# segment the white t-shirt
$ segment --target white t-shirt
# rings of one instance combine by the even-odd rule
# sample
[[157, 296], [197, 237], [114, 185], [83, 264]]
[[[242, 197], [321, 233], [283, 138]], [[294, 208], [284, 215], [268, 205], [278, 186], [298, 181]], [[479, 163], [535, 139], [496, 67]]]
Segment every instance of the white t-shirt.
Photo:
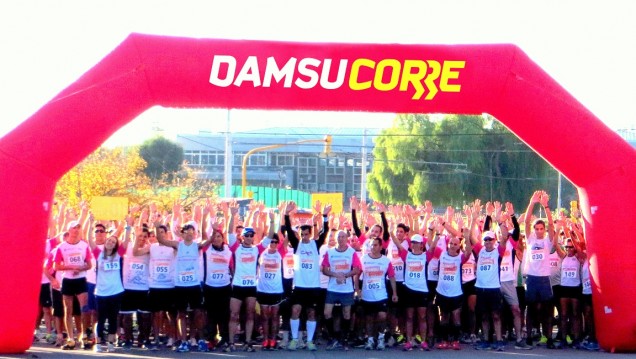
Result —
[[447, 251], [443, 251], [439, 259], [439, 264], [440, 262], [438, 284], [436, 290], [438, 293], [447, 297], [454, 297], [462, 295], [461, 269], [462, 267], [463, 254], [461, 253], [456, 256], [450, 256]]
[[[83, 266], [88, 258], [89, 262], [92, 258], [88, 244], [84, 241], [81, 240], [75, 244], [71, 244], [65, 241], [60, 244], [57, 248], [55, 259], [55, 263], [63, 263], [64, 265]], [[65, 279], [69, 279], [86, 278], [86, 271], [80, 271], [75, 275], [73, 270], [64, 270], [62, 278]]]
[[265, 250], [261, 252], [258, 260], [259, 264], [258, 268], [257, 287], [257, 291], [262, 293], [275, 294], [283, 293], [284, 291], [282, 281], [282, 266], [283, 256], [281, 252], [283, 250], [281, 245], [281, 249], [276, 251], [273, 253], [269, 253], [269, 251]]
[[149, 287], [160, 289], [174, 288], [174, 282], [175, 276], [174, 265], [175, 251], [172, 247], [164, 246], [158, 243], [153, 243], [150, 247], [149, 274], [150, 272], [149, 281]]
[[178, 245], [177, 253], [175, 259], [175, 286], [182, 287], [190, 287], [199, 286], [201, 281], [200, 268], [200, 263], [199, 259], [200, 255], [200, 251], [197, 243], [193, 241], [189, 246], [183, 240]]
[[419, 255], [415, 255], [410, 251], [408, 251], [404, 262], [405, 266], [405, 274], [404, 285], [408, 288], [415, 291], [428, 293], [429, 289], [428, 288], [425, 267], [426, 269], [427, 257], [426, 251]]
[[527, 237], [527, 244], [526, 249], [524, 252], [524, 258], [523, 262], [524, 266], [524, 274], [528, 275], [550, 277], [550, 267], [549, 258], [552, 248], [552, 242], [548, 235], [542, 239], [537, 239], [534, 232]]
[[385, 278], [387, 275], [390, 277], [394, 276], [394, 271], [390, 261], [386, 256], [381, 256], [378, 258], [372, 258], [369, 253], [362, 258], [361, 262], [362, 270], [364, 274], [361, 292], [361, 299], [370, 302], [375, 302], [385, 300], [389, 297], [386, 289]]
[[501, 287], [500, 282], [500, 274], [499, 265], [500, 251], [497, 247], [490, 251], [487, 251], [484, 245], [478, 253], [476, 278], [475, 287], [480, 288], [492, 289]]
[[462, 264], [462, 284], [465, 283], [469, 282], [476, 279], [476, 275], [475, 271], [476, 267], [476, 262], [474, 254], [471, 251], [469, 258], [466, 262]]
[[118, 247], [120, 248], [114, 256], [104, 257], [105, 252], [98, 248], [95, 248], [94, 252], [97, 259], [97, 271], [95, 293], [96, 296], [112, 296], [123, 292], [124, 290], [121, 274], [122, 275], [121, 269], [122, 256], [120, 255], [124, 253], [123, 247]]
[[591, 281], [589, 267], [589, 260], [585, 260], [584, 264], [583, 264], [581, 272], [582, 284], [582, 294], [588, 295], [592, 295]]
[[300, 241], [294, 255], [295, 268], [294, 269], [294, 283], [295, 287], [306, 288], [320, 288], [320, 255], [315, 240], [310, 240], [307, 244]]
[[231, 279], [230, 267], [232, 260], [232, 253], [228, 246], [224, 244], [221, 251], [217, 250], [210, 245], [205, 251], [206, 267], [205, 285], [212, 287], [224, 287], [230, 285]]
[[[395, 274], [395, 278], [396, 282], [404, 282], [405, 278], [404, 268], [405, 270], [405, 264], [399, 253], [399, 250], [393, 241], [391, 240], [388, 245], [386, 250], [387, 256], [391, 261]], [[402, 249], [408, 250], [409, 246], [407, 241], [405, 240], [401, 242]]]
[[256, 287], [257, 268], [259, 253], [259, 247], [255, 246], [247, 247], [237, 243], [238, 245], [234, 250], [234, 257], [235, 269], [232, 282], [232, 286], [247, 287]]
[[581, 285], [581, 264], [576, 256], [567, 256], [562, 260], [561, 269], [561, 280], [560, 284], [563, 286], [572, 287], [577, 287]]
[[[337, 273], [348, 273], [355, 267], [361, 267], [359, 258], [353, 248], [347, 247], [346, 251], [339, 251], [335, 248], [329, 249], [322, 263], [322, 266], [329, 267], [332, 272]], [[329, 280], [327, 290], [331, 292], [342, 293], [353, 293], [354, 290], [352, 277], [346, 278], [344, 283], [340, 284], [337, 283], [337, 278], [333, 277], [328, 277]]]
[[149, 253], [139, 256], [133, 256], [133, 249], [134, 245], [129, 244], [124, 257], [123, 278], [123, 284], [125, 289], [132, 290], [147, 291], [149, 288], [149, 265], [150, 255]]

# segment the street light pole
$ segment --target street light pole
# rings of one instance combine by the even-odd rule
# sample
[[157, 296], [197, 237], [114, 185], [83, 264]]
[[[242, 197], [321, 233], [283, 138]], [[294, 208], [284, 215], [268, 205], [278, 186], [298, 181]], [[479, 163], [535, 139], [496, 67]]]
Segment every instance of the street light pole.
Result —
[[328, 154], [330, 151], [330, 147], [332, 140], [331, 134], [322, 139], [314, 139], [302, 140], [288, 143], [284, 144], [277, 144], [259, 147], [251, 150], [246, 153], [243, 158], [242, 165], [242, 197], [245, 198], [247, 197], [247, 190], [246, 192], [247, 182], [246, 175], [248, 159], [254, 153], [263, 151], [271, 149], [274, 149], [290, 145], [307, 143], [324, 142], [325, 144], [325, 152]]

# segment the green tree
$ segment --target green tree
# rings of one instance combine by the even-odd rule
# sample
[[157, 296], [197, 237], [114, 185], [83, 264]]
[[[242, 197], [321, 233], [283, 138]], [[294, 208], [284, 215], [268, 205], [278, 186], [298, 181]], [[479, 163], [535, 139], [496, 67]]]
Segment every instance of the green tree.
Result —
[[[374, 151], [374, 166], [368, 178], [368, 187], [371, 198], [388, 203], [422, 203], [426, 198], [435, 204], [459, 207], [473, 199], [511, 201], [518, 210], [523, 210], [531, 193], [536, 189], [544, 188], [556, 199], [557, 172], [506, 128], [492, 117], [481, 116], [449, 115], [440, 118], [424, 115], [399, 115], [391, 128], [384, 130], [376, 140]], [[574, 187], [564, 180], [564, 202], [576, 198]]]
[[147, 166], [145, 170], [146, 175], [154, 180], [160, 179], [164, 174], [171, 178], [180, 170], [184, 160], [184, 153], [183, 149], [180, 145], [162, 137], [156, 137], [146, 141], [141, 146], [139, 152], [142, 158], [147, 162]]

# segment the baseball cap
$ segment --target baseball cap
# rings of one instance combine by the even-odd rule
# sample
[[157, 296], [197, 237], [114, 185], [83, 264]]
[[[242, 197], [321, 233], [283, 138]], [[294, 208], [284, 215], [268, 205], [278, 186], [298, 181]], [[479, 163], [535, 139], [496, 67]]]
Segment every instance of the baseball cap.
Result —
[[424, 241], [422, 236], [418, 234], [414, 234], [410, 239], [411, 242], [423, 243], [423, 241]]
[[485, 231], [482, 236], [482, 240], [483, 240], [487, 239], [485, 238], [496, 239], [496, 236], [494, 232], [492, 231]]
[[253, 228], [249, 227], [244, 227], [246, 228], [243, 228], [241, 235], [243, 236], [249, 233], [255, 234], [255, 230]]
[[67, 226], [67, 231], [80, 225], [79, 221], [75, 220], [74, 220], [70, 222], [69, 222]]

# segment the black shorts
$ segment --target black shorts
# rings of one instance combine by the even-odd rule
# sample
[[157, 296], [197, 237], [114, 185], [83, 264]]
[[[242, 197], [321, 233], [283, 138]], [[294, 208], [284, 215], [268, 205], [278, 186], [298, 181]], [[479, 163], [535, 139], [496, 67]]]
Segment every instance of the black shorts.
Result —
[[581, 301], [582, 307], [591, 306], [592, 306], [592, 295], [590, 294], [581, 294]]
[[82, 293], [87, 293], [87, 283], [86, 278], [81, 278], [71, 279], [63, 278], [61, 287], [62, 295], [73, 296], [78, 295]]
[[231, 285], [224, 286], [220, 287], [212, 287], [207, 285], [203, 285], [204, 306], [208, 312], [213, 311], [222, 311], [227, 309], [229, 312], [229, 306], [232, 289]]
[[363, 308], [365, 315], [373, 315], [382, 312], [386, 313], [388, 309], [388, 300], [375, 301], [375, 302], [366, 301], [362, 300], [361, 304]]
[[503, 296], [499, 288], [476, 288], [476, 311], [483, 313], [491, 313], [495, 311], [499, 311], [502, 309], [503, 301]]
[[472, 280], [462, 284], [462, 291], [463, 295], [467, 297], [471, 295], [475, 295], [476, 293], [475, 286], [476, 282], [476, 278]]
[[[56, 290], [52, 290], [52, 296], [53, 316], [57, 318], [64, 318], [64, 311], [63, 296], [61, 291]], [[77, 316], [81, 315], [81, 311], [78, 299], [75, 296], [73, 299], [73, 308], [72, 315]]]
[[429, 304], [428, 299], [428, 293], [424, 292], [416, 291], [411, 289], [404, 285], [403, 292], [403, 297], [401, 301], [404, 307], [409, 308], [415, 308], [428, 307]]
[[148, 291], [142, 290], [128, 290], [126, 289], [123, 294], [121, 306], [120, 311], [122, 313], [132, 313], [137, 311], [146, 312], [150, 312], [149, 301], [149, 296]]
[[562, 285], [560, 290], [561, 294], [559, 298], [576, 299], [580, 299], [582, 295], [582, 287], [581, 285], [574, 287], [568, 286], [564, 286]]
[[325, 304], [320, 302], [326, 295], [326, 290], [319, 288], [309, 288], [295, 287], [292, 293], [291, 301], [292, 305], [299, 305], [303, 308], [311, 308], [315, 309], [321, 304]]
[[553, 300], [555, 300], [555, 303], [558, 303], [563, 294], [562, 287], [561, 285], [554, 285], [553, 287], [552, 285]]
[[52, 301], [50, 283], [42, 283], [41, 286], [39, 296], [39, 306], [43, 307], [44, 308], [48, 308], [52, 307]]
[[398, 297], [398, 301], [394, 303], [391, 299], [393, 294], [389, 279], [386, 282], [387, 293], [389, 300], [388, 299], [388, 304], [389, 308], [403, 308], [403, 299], [405, 296], [405, 287], [403, 282], [396, 282], [396, 288]]
[[238, 300], [243, 301], [247, 298], [250, 297], [256, 298], [257, 296], [256, 286], [243, 287], [241, 286], [233, 286], [231, 296], [231, 298], [234, 298]]
[[187, 287], [183, 287], [175, 286], [175, 292], [174, 290], [175, 298], [175, 307], [177, 311], [183, 312], [187, 310], [201, 309], [203, 302], [202, 290], [200, 284], [195, 286]]
[[174, 300], [175, 296], [175, 292], [174, 288], [150, 288], [148, 296], [149, 307], [150, 311], [154, 313], [162, 311], [169, 312], [174, 312], [175, 310]]
[[436, 302], [435, 304], [439, 306], [440, 310], [444, 313], [449, 313], [453, 311], [462, 307], [463, 301], [463, 295], [453, 297], [449, 297], [436, 293]]
[[291, 297], [293, 290], [293, 278], [283, 278], [283, 283], [284, 297], [287, 299], [291, 298]]
[[274, 306], [279, 305], [283, 300], [283, 293], [269, 293], [257, 292], [257, 300], [260, 305], [270, 306]]
[[436, 290], [438, 283], [438, 281], [427, 280], [427, 286], [429, 290], [429, 299], [428, 297], [429, 302], [429, 306], [437, 305], [436, 304], [436, 299], [435, 301], [437, 294]]

